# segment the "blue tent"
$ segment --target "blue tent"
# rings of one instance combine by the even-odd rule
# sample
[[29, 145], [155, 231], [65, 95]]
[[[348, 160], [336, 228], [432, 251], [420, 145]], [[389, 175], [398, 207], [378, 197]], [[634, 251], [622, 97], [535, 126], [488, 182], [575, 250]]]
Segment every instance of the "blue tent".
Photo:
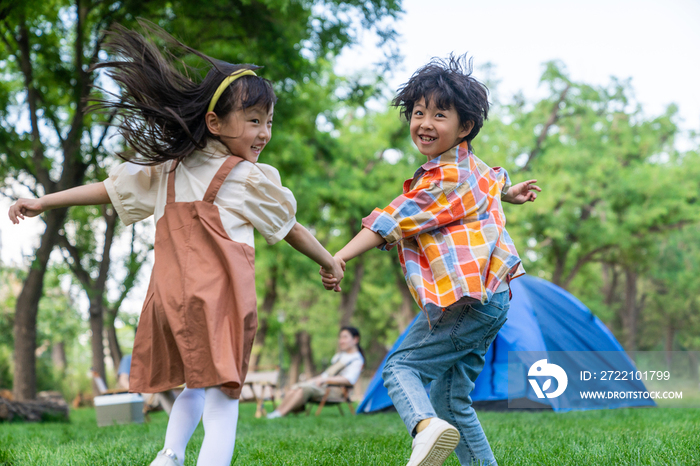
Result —
[[[568, 411], [574, 409], [600, 409], [639, 406], [655, 406], [641, 380], [628, 380], [613, 382], [599, 380], [603, 371], [636, 371], [635, 367], [609, 329], [576, 298], [565, 290], [544, 280], [527, 275], [511, 281], [512, 297], [508, 319], [487, 352], [485, 367], [476, 381], [471, 397], [474, 402], [500, 402], [504, 408], [502, 400], [512, 400], [510, 407], [517, 406], [516, 399], [524, 407], [540, 406], [559, 411]], [[539, 380], [532, 371], [536, 364], [544, 359], [567, 369], [568, 385], [562, 394], [554, 398], [542, 398], [537, 395], [532, 381], [529, 386], [527, 380]], [[398, 339], [381, 364], [370, 383], [363, 400], [357, 409], [357, 413], [368, 413], [383, 410], [393, 405], [381, 378], [381, 373], [388, 356], [396, 350], [408, 333], [408, 328]], [[610, 391], [627, 392], [627, 398], [609, 399], [581, 399], [581, 391]], [[582, 374], [581, 368], [588, 370], [587, 380]]]

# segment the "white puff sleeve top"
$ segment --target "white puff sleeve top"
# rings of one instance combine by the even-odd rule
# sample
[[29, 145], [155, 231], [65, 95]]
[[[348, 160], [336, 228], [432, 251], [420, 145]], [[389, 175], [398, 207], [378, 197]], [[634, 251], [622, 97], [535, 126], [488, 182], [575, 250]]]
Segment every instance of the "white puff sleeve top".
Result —
[[[253, 228], [257, 230], [270, 245], [284, 238], [296, 223], [296, 201], [290, 190], [282, 186], [279, 172], [271, 165], [241, 161], [231, 172], [221, 187], [214, 203], [219, 209], [223, 226], [232, 240], [254, 246]], [[172, 161], [150, 167], [126, 162], [112, 169], [104, 183], [110, 199], [122, 221], [127, 225], [154, 215], [156, 224], [164, 212], [167, 196], [167, 176], [171, 169]], [[210, 140], [206, 148], [201, 151], [195, 151], [176, 167], [175, 184], [176, 202], [190, 202], [202, 199], [212, 179], [230, 153], [223, 144], [215, 140]]]

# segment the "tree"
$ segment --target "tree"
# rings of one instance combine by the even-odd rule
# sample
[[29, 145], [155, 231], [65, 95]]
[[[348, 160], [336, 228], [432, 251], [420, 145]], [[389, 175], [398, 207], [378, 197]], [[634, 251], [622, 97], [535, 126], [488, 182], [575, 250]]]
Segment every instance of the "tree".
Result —
[[654, 247], [674, 229], [697, 222], [697, 191], [677, 182], [698, 170], [695, 157], [686, 157], [675, 149], [673, 140], [679, 131], [675, 123], [677, 108], [671, 104], [664, 114], [649, 119], [629, 97], [632, 92], [629, 82], [614, 80], [608, 86], [596, 87], [570, 81], [560, 63], [548, 63], [542, 81], [549, 89], [550, 97], [530, 106], [522, 98], [505, 107], [501, 116], [510, 122], [487, 126], [479, 144], [486, 149], [486, 160], [512, 167], [510, 173], [515, 182], [525, 176], [539, 179], [544, 192], [535, 204], [526, 208], [507, 208], [509, 229], [521, 252], [530, 252], [524, 256], [530, 273], [540, 272], [565, 289], [580, 289], [589, 286], [590, 273], [576, 286], [577, 277], [588, 267], [601, 267], [608, 279], [604, 290], [599, 287], [592, 292], [607, 298], [592, 302], [611, 305], [620, 292], [625, 296], [616, 317], [622, 326], [625, 346], [628, 350], [636, 349], [640, 317], [644, 303], [644, 293], [639, 289], [640, 278], [655, 261]]
[[700, 257], [700, 246], [696, 240], [696, 226], [692, 225], [670, 233], [658, 246], [653, 267], [649, 269], [647, 277], [649, 284], [649, 296], [647, 300], [649, 311], [644, 320], [646, 346], [656, 346], [656, 342], [663, 341], [664, 351], [669, 352], [679, 349], [694, 350], [700, 348], [698, 337], [700, 333], [700, 300], [696, 294], [690, 291], [700, 288], [700, 278], [696, 272], [698, 261]]
[[[401, 3], [390, 0], [373, 0], [365, 2], [326, 1], [319, 10], [311, 3], [287, 0], [229, 1], [201, 4], [183, 1], [165, 2], [62, 0], [47, 2], [14, 2], [0, 7], [0, 37], [4, 59], [0, 67], [6, 78], [0, 86], [0, 140], [2, 144], [0, 176], [25, 184], [35, 195], [63, 190], [81, 184], [111, 156], [105, 145], [110, 129], [100, 129], [100, 124], [109, 123], [113, 115], [86, 114], [86, 97], [100, 76], [88, 69], [103, 55], [104, 31], [114, 21], [130, 27], [138, 16], [150, 18], [204, 52], [231, 62], [266, 62], [270, 73], [265, 76], [278, 81], [283, 104], [278, 107], [278, 114], [292, 115], [299, 100], [291, 91], [306, 78], [316, 79], [318, 67], [327, 55], [334, 55], [353, 40], [353, 23], [349, 18], [357, 17], [365, 28], [375, 28], [383, 39], [391, 40], [391, 30], [381, 30], [382, 19], [398, 15]], [[46, 212], [42, 218], [46, 227], [17, 301], [14, 321], [15, 359], [14, 395], [19, 400], [33, 398], [36, 390], [35, 359], [37, 311], [50, 254], [59, 241], [60, 232], [69, 213], [66, 208]], [[25, 132], [17, 122], [17, 114], [28, 115], [30, 129]]]
[[[115, 302], [110, 302], [107, 296], [108, 279], [113, 275], [112, 247], [119, 232], [118, 216], [112, 207], [102, 206], [89, 206], [72, 210], [72, 217], [66, 224], [65, 231], [60, 236], [59, 243], [65, 252], [67, 265], [85, 291], [89, 301], [89, 317], [91, 333], [92, 363], [93, 370], [106, 380], [104, 357], [103, 330], [106, 330], [110, 354], [115, 367], [118, 368], [122, 353], [115, 330], [115, 322], [121, 305], [135, 284], [142, 266], [146, 262], [148, 251], [153, 247], [149, 246], [136, 249], [137, 240], [135, 226], [131, 228], [130, 253], [121, 261], [116, 261], [126, 269], [126, 275], [119, 288], [119, 294]], [[102, 222], [104, 225], [104, 234], [98, 234]]]
[[[110, 254], [117, 226], [117, 214], [113, 209], [102, 206], [103, 216], [106, 226], [101, 252], [96, 274], [91, 274], [88, 268], [82, 265], [84, 252], [80, 246], [89, 245], [94, 237], [91, 230], [88, 230], [87, 241], [79, 242], [80, 247], [72, 243], [65, 235], [60, 235], [59, 243], [68, 253], [72, 260], [68, 262], [73, 273], [82, 285], [87, 294], [89, 301], [89, 317], [92, 339], [93, 370], [104, 380], [106, 380], [104, 364], [104, 352], [102, 335], [104, 326], [104, 307], [105, 293], [109, 271], [111, 263]], [[97, 249], [93, 247], [89, 249]]]
[[40, 318], [37, 323], [37, 337], [38, 347], [36, 352], [38, 359], [38, 365], [37, 386], [38, 390], [59, 390], [67, 394], [68, 388], [64, 381], [68, 372], [69, 356], [78, 336], [85, 331], [85, 325], [77, 305], [73, 291], [65, 279], [67, 273], [66, 266], [60, 262], [49, 267], [46, 274], [44, 294], [39, 303], [39, 314]]
[[[100, 116], [86, 117], [86, 100], [95, 77], [88, 72], [88, 67], [97, 61], [104, 38], [102, 30], [113, 20], [124, 20], [125, 10], [118, 8], [111, 10], [112, 2], [91, 4], [78, 2], [73, 5], [63, 2], [17, 2], [7, 7], [3, 12], [0, 34], [3, 44], [3, 55], [9, 58], [3, 62], [3, 73], [9, 77], [0, 90], [3, 104], [1, 118], [3, 150], [2, 175], [25, 183], [35, 195], [63, 190], [83, 183], [87, 171], [96, 166], [105, 155], [103, 146], [107, 132], [90, 131], [91, 124], [100, 121]], [[48, 211], [43, 217], [46, 227], [17, 301], [14, 326], [15, 348], [14, 397], [19, 400], [32, 399], [36, 391], [35, 358], [37, 313], [50, 254], [58, 241], [59, 234], [67, 215], [67, 208]], [[15, 110], [28, 109], [30, 132], [21, 132], [12, 120]]]

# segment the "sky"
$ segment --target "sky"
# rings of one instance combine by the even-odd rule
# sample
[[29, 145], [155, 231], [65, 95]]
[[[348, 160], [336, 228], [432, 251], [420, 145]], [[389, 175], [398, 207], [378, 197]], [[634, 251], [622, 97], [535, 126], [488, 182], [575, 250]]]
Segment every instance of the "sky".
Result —
[[[638, 100], [648, 116], [661, 114], [669, 103], [679, 105], [682, 128], [700, 130], [700, 0], [635, 1], [617, 0], [590, 0], [586, 2], [567, 0], [483, 0], [479, 2], [468, 0], [403, 0], [404, 13], [394, 27], [400, 35], [398, 45], [404, 58], [400, 66], [385, 78], [393, 90], [405, 82], [413, 72], [434, 56], [445, 57], [451, 52], [459, 54], [469, 52], [477, 69], [488, 62], [496, 66], [492, 77], [500, 82], [494, 91], [494, 98], [505, 103], [514, 93], [521, 92], [529, 99], [542, 97], [545, 90], [537, 85], [545, 62], [557, 59], [565, 64], [572, 80], [600, 86], [608, 83], [611, 76], [623, 79], [630, 78]], [[38, 218], [11, 225], [6, 213], [10, 204], [8, 199], [0, 198], [0, 259], [4, 263], [22, 263], [22, 254], [32, 254], [44, 225]], [[361, 72], [382, 56], [371, 33], [360, 35], [360, 44], [344, 52], [339, 58], [336, 71], [343, 74]], [[135, 292], [132, 306], [136, 307], [146, 286]]]
[[[483, 0], [478, 2], [470, 0], [404, 0], [405, 14], [395, 28], [400, 35], [399, 47], [404, 57], [402, 66], [387, 78], [393, 90], [406, 81], [412, 73], [434, 56], [445, 57], [451, 52], [458, 54], [467, 52], [473, 57], [477, 79], [479, 66], [491, 62], [495, 67], [494, 77], [500, 81], [494, 95], [502, 103], [519, 90], [528, 98], [542, 97], [545, 90], [537, 85], [545, 62], [557, 59], [564, 63], [572, 80], [600, 86], [609, 82], [611, 76], [623, 79], [630, 78], [637, 98], [647, 115], [658, 115], [672, 102], [679, 104], [683, 128], [700, 130], [700, 0], [667, 0], [663, 2], [643, 0], [589, 0], [585, 2], [569, 0]], [[358, 67], [381, 58], [371, 34], [363, 34], [360, 45], [342, 53], [336, 71], [347, 73], [355, 71]]]

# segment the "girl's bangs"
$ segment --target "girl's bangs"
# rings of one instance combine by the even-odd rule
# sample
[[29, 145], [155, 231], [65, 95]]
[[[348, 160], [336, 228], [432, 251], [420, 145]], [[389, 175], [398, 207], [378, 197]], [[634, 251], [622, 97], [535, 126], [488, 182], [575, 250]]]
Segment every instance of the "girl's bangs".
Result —
[[265, 108], [268, 112], [276, 102], [277, 98], [270, 82], [262, 78], [250, 76], [241, 79], [240, 84], [231, 94], [230, 98], [234, 100], [233, 105], [234, 108], [240, 108], [244, 110], [249, 108], [256, 107]]
[[248, 85], [247, 97], [243, 103], [244, 108], [257, 107], [262, 107], [269, 111], [276, 102], [277, 98], [270, 83], [262, 79], [256, 79]]

